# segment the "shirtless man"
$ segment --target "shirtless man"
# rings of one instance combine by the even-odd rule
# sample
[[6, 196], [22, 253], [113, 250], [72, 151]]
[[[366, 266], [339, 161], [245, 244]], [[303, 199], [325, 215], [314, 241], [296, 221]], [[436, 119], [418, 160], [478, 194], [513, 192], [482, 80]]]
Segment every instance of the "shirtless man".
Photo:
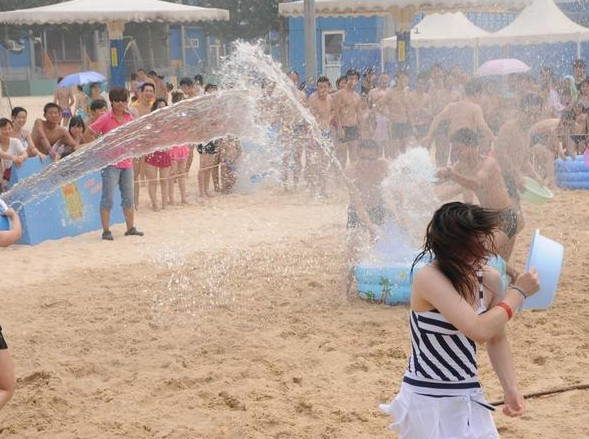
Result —
[[374, 131], [372, 139], [379, 143], [381, 150], [380, 156], [384, 154], [384, 150], [388, 148], [387, 143], [390, 141], [387, 115], [376, 109], [376, 103], [387, 93], [390, 79], [388, 74], [383, 72], [379, 77], [378, 82], [378, 86], [372, 89], [368, 94], [368, 110], [374, 125]]
[[337, 126], [337, 140], [335, 146], [336, 157], [343, 170], [346, 166], [348, 155], [351, 162], [355, 161], [358, 156], [357, 148], [360, 137], [360, 132], [359, 125], [361, 118], [361, 97], [354, 89], [359, 80], [360, 76], [358, 70], [351, 69], [346, 72], [346, 82], [344, 88], [338, 91], [335, 95], [335, 118]]
[[417, 75], [416, 89], [408, 94], [410, 103], [409, 114], [411, 122], [415, 130], [416, 135], [419, 139], [426, 135], [433, 117], [432, 106], [432, 99], [430, 95], [427, 91], [427, 77], [421, 73]]
[[549, 118], [538, 121], [530, 127], [529, 131], [530, 147], [536, 170], [548, 186], [555, 187], [554, 161], [557, 158], [565, 159], [565, 154], [561, 143], [561, 139], [564, 133], [569, 131], [574, 121], [566, 118]]
[[[151, 108], [155, 99], [155, 85], [151, 82], [144, 82], [139, 87], [140, 93], [138, 99], [129, 106], [129, 111], [135, 119], [148, 114], [151, 112]], [[140, 184], [141, 179], [145, 179], [145, 164], [144, 157], [141, 157], [133, 159], [134, 177], [134, 195], [135, 209], [139, 208]]]
[[450, 139], [458, 161], [454, 166], [443, 168], [438, 171], [438, 176], [443, 179], [448, 179], [463, 187], [473, 191], [476, 195], [483, 208], [502, 210], [501, 223], [499, 228], [494, 235], [494, 242], [499, 254], [508, 265], [515, 238], [520, 229], [519, 224], [520, 212], [518, 208], [514, 207], [504, 180], [501, 168], [497, 160], [490, 155], [483, 157], [479, 149], [477, 133], [467, 128], [459, 128]]
[[159, 77], [156, 72], [152, 70], [148, 73], [148, 77], [152, 80], [155, 86], [155, 99], [164, 99], [168, 102], [168, 91], [167, 86], [164, 80]]
[[383, 225], [389, 217], [390, 213], [386, 206], [382, 192], [382, 183], [388, 173], [388, 161], [379, 155], [379, 145], [371, 139], [363, 139], [359, 144], [358, 153], [359, 159], [351, 163], [345, 174], [349, 184], [350, 202], [348, 208], [348, 219], [347, 223], [348, 235], [348, 252], [344, 280], [346, 293], [349, 298], [353, 275], [353, 267], [357, 265], [361, 250], [372, 245], [378, 231], [377, 227]]
[[[452, 97], [445, 84], [445, 75], [441, 65], [435, 64], [430, 71], [430, 83], [428, 92], [431, 97], [431, 107], [432, 115], [435, 116], [443, 111], [446, 106], [451, 102], [453, 102]], [[446, 166], [449, 153], [448, 122], [443, 120], [433, 134], [433, 140], [435, 143], [435, 155], [436, 163], [438, 167]]]
[[[490, 144], [494, 139], [494, 134], [488, 126], [484, 119], [482, 109], [478, 103], [482, 92], [482, 83], [477, 79], [473, 79], [468, 82], [465, 87], [465, 96], [462, 100], [448, 104], [433, 120], [427, 135], [421, 143], [426, 146], [430, 145], [440, 125], [446, 120], [448, 124], [448, 134], [451, 139], [459, 129], [465, 128], [484, 135], [488, 139]], [[449, 158], [453, 161], [453, 156]]]
[[[70, 119], [72, 116], [72, 111], [71, 109], [75, 102], [74, 95], [69, 87], [61, 87], [57, 86], [59, 87], [55, 90], [54, 95], [53, 103], [57, 104], [61, 109], [62, 116], [61, 123], [64, 127], [67, 127]], [[57, 81], [59, 83], [64, 79], [60, 77]]]
[[[315, 196], [325, 196], [327, 160], [333, 155], [331, 123], [335, 114], [335, 109], [332, 97], [329, 93], [330, 85], [329, 80], [325, 75], [318, 78], [316, 85], [318, 91], [308, 99], [308, 108], [316, 119], [324, 139], [323, 145], [315, 144], [307, 145], [306, 154], [306, 164], [305, 173], [308, 181]], [[330, 149], [324, 150], [328, 145]]]
[[136, 72], [137, 80], [137, 85], [140, 90], [141, 85], [145, 83], [150, 83], [154, 85], [155, 87], [155, 84], [152, 79], [148, 76], [146, 72], [143, 68], [139, 68]]
[[386, 93], [376, 104], [376, 109], [382, 113], [388, 115], [390, 126], [390, 134], [391, 140], [388, 144], [389, 148], [385, 148], [385, 157], [395, 158], [400, 154], [405, 152], [407, 143], [414, 135], [410, 119], [410, 113], [411, 105], [408, 88], [409, 78], [407, 71], [401, 69], [395, 76], [395, 86]]
[[46, 155], [51, 155], [54, 161], [59, 158], [57, 154], [57, 146], [63, 145], [74, 150], [78, 149], [79, 145], [69, 133], [65, 127], [60, 126], [60, 120], [62, 115], [60, 106], [55, 103], [47, 103], [44, 108], [44, 114], [45, 120], [37, 119], [34, 123], [31, 135], [34, 144], [40, 152]]

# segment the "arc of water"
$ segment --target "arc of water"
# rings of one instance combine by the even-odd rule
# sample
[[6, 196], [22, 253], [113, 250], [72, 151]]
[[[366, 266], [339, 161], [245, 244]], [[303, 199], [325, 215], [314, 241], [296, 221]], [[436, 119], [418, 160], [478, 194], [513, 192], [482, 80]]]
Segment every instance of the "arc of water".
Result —
[[102, 136], [92, 143], [46, 168], [42, 171], [16, 184], [0, 198], [9, 205], [17, 208], [53, 191], [58, 187], [75, 180], [89, 173], [125, 159], [139, 157], [151, 152], [186, 143], [205, 143], [217, 138], [229, 135], [240, 137], [247, 136], [254, 124], [249, 117], [255, 113], [250, 110], [255, 100], [244, 90], [228, 90], [216, 94], [185, 100], [171, 107], [167, 107], [137, 119]]

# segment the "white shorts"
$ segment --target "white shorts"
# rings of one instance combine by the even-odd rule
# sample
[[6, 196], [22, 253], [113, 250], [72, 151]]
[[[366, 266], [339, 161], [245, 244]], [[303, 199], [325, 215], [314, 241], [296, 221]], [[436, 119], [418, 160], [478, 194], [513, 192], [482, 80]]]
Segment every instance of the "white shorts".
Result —
[[480, 389], [473, 390], [464, 395], [458, 396], [434, 397], [422, 395], [412, 392], [404, 382], [399, 393], [391, 404], [381, 404], [379, 409], [393, 417], [393, 421], [388, 427], [397, 433], [400, 439], [495, 439], [499, 438], [490, 410], [484, 406], [485, 402], [483, 394]]

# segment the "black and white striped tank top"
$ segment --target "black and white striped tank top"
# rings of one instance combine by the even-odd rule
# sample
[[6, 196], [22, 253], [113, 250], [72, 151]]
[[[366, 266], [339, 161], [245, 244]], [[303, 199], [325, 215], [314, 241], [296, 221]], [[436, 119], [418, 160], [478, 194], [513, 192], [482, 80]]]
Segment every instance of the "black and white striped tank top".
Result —
[[[432, 396], [445, 396], [460, 395], [474, 388], [480, 388], [477, 366], [476, 353], [476, 344], [462, 333], [453, 325], [436, 309], [424, 312], [410, 311], [410, 325], [412, 345], [412, 352], [406, 372], [403, 379], [404, 383], [412, 388], [415, 392]], [[477, 310], [479, 314], [486, 311], [483, 299], [483, 273], [480, 269], [477, 273], [479, 284], [479, 299], [480, 305]]]

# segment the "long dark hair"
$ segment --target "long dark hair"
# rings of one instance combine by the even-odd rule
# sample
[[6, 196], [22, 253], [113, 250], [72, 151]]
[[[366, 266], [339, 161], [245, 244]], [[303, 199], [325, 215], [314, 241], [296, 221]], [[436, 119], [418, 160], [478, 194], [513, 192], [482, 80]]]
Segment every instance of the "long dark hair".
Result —
[[456, 202], [443, 204], [435, 213], [427, 227], [424, 246], [422, 250], [413, 263], [412, 270], [419, 261], [429, 258], [433, 259], [440, 270], [450, 281], [461, 297], [470, 302], [475, 301], [478, 290], [477, 270], [489, 255], [496, 254], [493, 237], [494, 233], [499, 225], [502, 211], [487, 209], [472, 204]]

